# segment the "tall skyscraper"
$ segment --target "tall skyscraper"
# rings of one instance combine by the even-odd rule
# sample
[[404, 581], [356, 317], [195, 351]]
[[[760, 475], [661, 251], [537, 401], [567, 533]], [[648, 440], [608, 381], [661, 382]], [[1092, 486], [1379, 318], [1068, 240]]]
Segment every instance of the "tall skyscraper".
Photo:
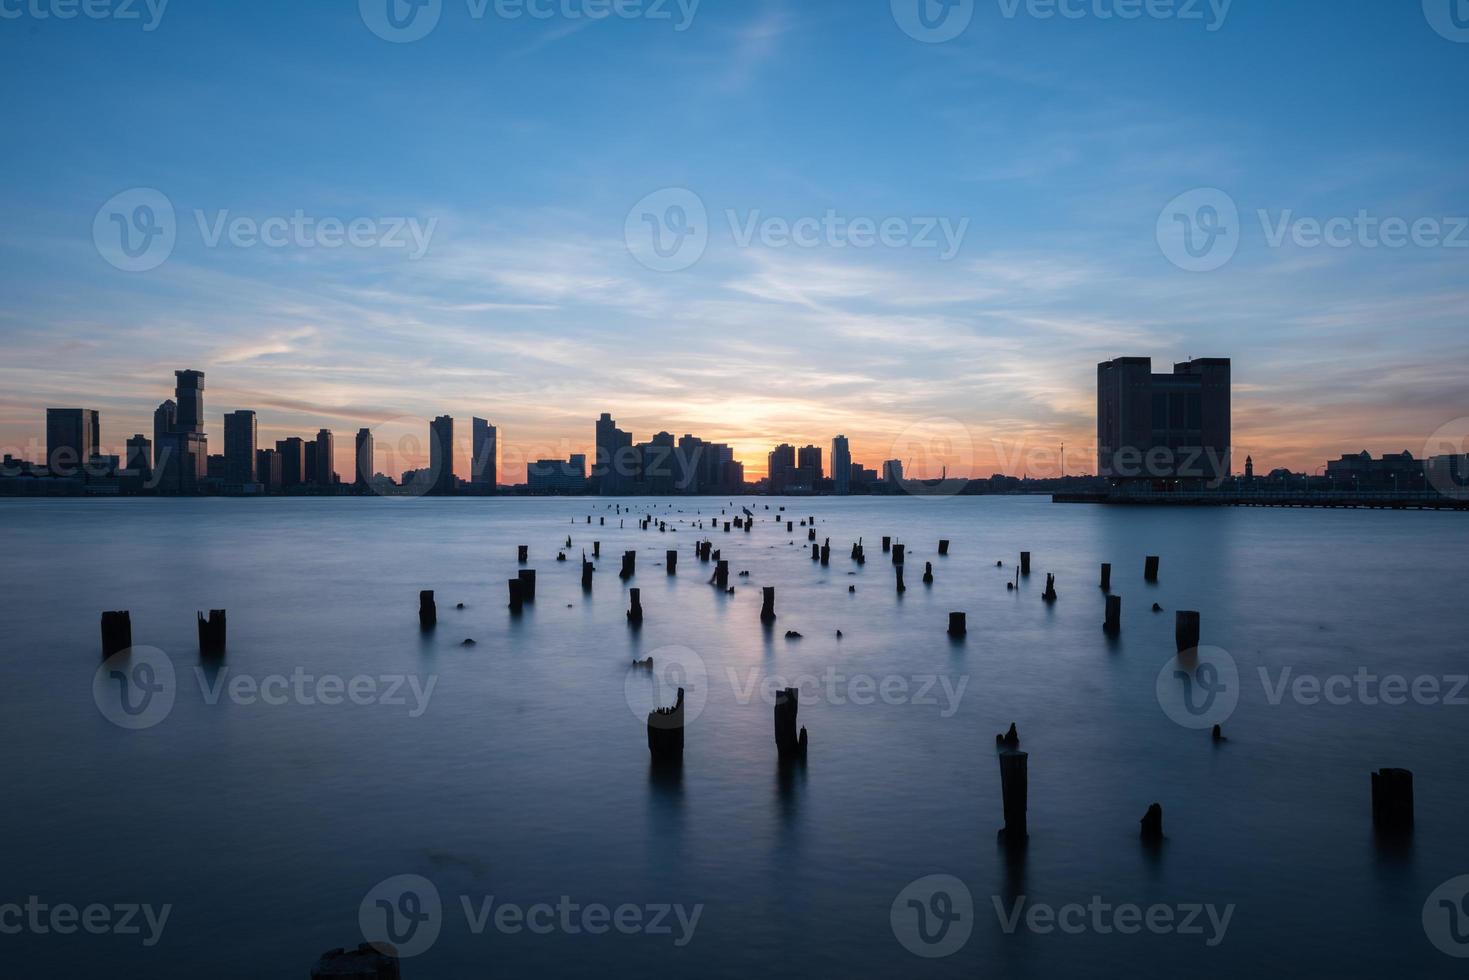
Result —
[[637, 464], [632, 449], [632, 434], [619, 429], [610, 414], [603, 412], [596, 424], [596, 453], [592, 468], [592, 483], [597, 492], [604, 495], [624, 494], [630, 492]]
[[289, 490], [305, 483], [305, 443], [300, 437], [290, 437], [276, 442], [276, 451], [280, 458], [280, 482], [282, 490]]
[[374, 475], [374, 437], [371, 428], [362, 428], [356, 433], [354, 463], [354, 486], [360, 489], [366, 488], [370, 483]]
[[471, 483], [479, 492], [494, 492], [497, 486], [498, 470], [498, 435], [497, 428], [486, 420], [477, 417], [472, 419], [472, 456]]
[[192, 370], [177, 370], [175, 399], [177, 403], [176, 431], [195, 432], [203, 432], [204, 408], [203, 396], [205, 376], [203, 372]]
[[256, 480], [266, 492], [279, 492], [281, 488], [281, 455], [274, 449], [259, 449], [256, 454]]
[[224, 455], [226, 463], [225, 483], [231, 486], [242, 486], [256, 483], [257, 422], [255, 412], [248, 410], [241, 410], [224, 415]]
[[303, 443], [303, 457], [304, 461], [303, 480], [305, 484], [314, 486], [319, 483], [318, 466], [318, 448], [316, 440], [308, 440]]
[[47, 408], [47, 445], [46, 466], [51, 473], [60, 476], [77, 476], [83, 468], [100, 450], [97, 439], [100, 433], [99, 414], [96, 410]]
[[154, 469], [162, 467], [162, 457], [167, 436], [175, 431], [177, 419], [177, 405], [173, 400], [169, 399], [160, 404], [154, 414], [153, 435]]
[[152, 469], [152, 445], [146, 435], [140, 433], [129, 438], [126, 443], [126, 459], [125, 468], [146, 481], [151, 475]]
[[794, 477], [795, 484], [805, 490], [814, 490], [824, 475], [822, 459], [822, 450], [818, 447], [808, 445], [798, 450], [798, 463]]
[[446, 415], [435, 418], [430, 425], [430, 471], [433, 480], [431, 493], [438, 495], [452, 495], [456, 487], [454, 468], [454, 419]]
[[1153, 374], [1149, 357], [1124, 357], [1097, 364], [1098, 475], [1117, 481], [1216, 481], [1231, 475], [1231, 361], [1226, 358], [1202, 358], [1174, 364], [1173, 374]]
[[788, 444], [781, 444], [773, 449], [767, 456], [767, 471], [770, 493], [783, 493], [792, 482], [796, 465], [796, 455], [794, 447]]
[[319, 430], [315, 441], [316, 449], [316, 481], [318, 485], [329, 488], [335, 486], [336, 482], [334, 451], [334, 437], [332, 431], [324, 428]]
[[[204, 373], [193, 370], [177, 370], [175, 391], [176, 415], [171, 431], [163, 435], [154, 451], [158, 454], [159, 487], [166, 492], [189, 494], [197, 492], [208, 475], [207, 438], [203, 428], [204, 410], [203, 398]], [[159, 419], [155, 412], [155, 426]]]
[[832, 474], [834, 486], [834, 492], [839, 495], [847, 495], [850, 491], [851, 458], [848, 438], [843, 435], [838, 435], [833, 439], [831, 455]]

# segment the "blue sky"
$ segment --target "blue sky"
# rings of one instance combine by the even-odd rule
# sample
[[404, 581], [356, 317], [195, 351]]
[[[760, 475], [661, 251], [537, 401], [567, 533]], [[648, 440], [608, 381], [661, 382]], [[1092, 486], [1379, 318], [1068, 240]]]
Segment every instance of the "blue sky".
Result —
[[[1045, 0], [973, 0], [963, 33], [937, 44], [904, 33], [920, 0], [708, 0], [663, 6], [669, 17], [589, 17], [598, 0], [539, 0], [550, 17], [474, 15], [478, 0], [443, 0], [432, 32], [407, 44], [385, 41], [368, 26], [390, 0], [168, 2], [158, 18], [139, 0], [121, 16], [56, 18], [68, 0], [0, 0], [0, 69], [9, 92], [0, 139], [6, 179], [0, 197], [0, 443], [33, 457], [48, 404], [99, 407], [107, 445], [143, 430], [179, 366], [206, 370], [211, 440], [226, 410], [256, 408], [263, 442], [331, 427], [344, 458], [356, 427], [412, 430], [439, 413], [499, 422], [511, 480], [520, 459], [587, 450], [596, 414], [609, 410], [641, 439], [662, 428], [731, 441], [754, 473], [776, 441], [824, 444], [841, 431], [868, 465], [940, 438], [957, 470], [1043, 472], [1044, 455], [1063, 442], [1076, 472], [1094, 441], [1095, 362], [1117, 355], [1234, 357], [1236, 458], [1313, 470], [1342, 451], [1420, 449], [1437, 428], [1469, 415], [1469, 153], [1469, 8], [1461, 31], [1438, 1], [1174, 3], [1126, 20], [1127, 0], [1068, 0], [1071, 17], [1048, 16]], [[156, 190], [174, 214], [171, 248], [156, 268], [127, 272], [98, 235], [135, 217], [137, 187]], [[703, 207], [697, 262], [667, 272], [636, 237], [647, 213], [670, 229], [670, 192]], [[1192, 259], [1165, 230], [1220, 199], [1237, 209], [1215, 251]], [[815, 228], [828, 216], [895, 230], [867, 248], [825, 225], [800, 245], [784, 240], [781, 222]], [[313, 229], [266, 246], [248, 231], [299, 215]], [[1402, 247], [1373, 246], [1376, 223], [1394, 217], [1420, 232]], [[361, 244], [322, 248], [331, 222], [365, 221]], [[1310, 222], [1335, 220], [1338, 245], [1314, 244]]]

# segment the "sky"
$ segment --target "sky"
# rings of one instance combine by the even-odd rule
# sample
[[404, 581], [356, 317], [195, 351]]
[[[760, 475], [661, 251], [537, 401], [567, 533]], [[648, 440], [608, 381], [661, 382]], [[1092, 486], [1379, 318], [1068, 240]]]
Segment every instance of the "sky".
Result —
[[434, 415], [458, 418], [456, 470], [468, 476], [469, 418], [490, 418], [502, 431], [502, 482], [522, 480], [525, 460], [592, 451], [596, 415], [608, 411], [641, 442], [660, 430], [731, 443], [753, 478], [777, 442], [826, 446], [844, 432], [859, 463], [904, 458], [914, 473], [1053, 475], [1095, 468], [1095, 363], [1117, 356], [1233, 358], [1235, 461], [1314, 472], [1341, 452], [1421, 451], [1436, 431], [1469, 427], [1469, 3], [1464, 0], [801, 0], [0, 0], [0, 76], [8, 92], [0, 148], [0, 446], [29, 459], [42, 457], [46, 406], [99, 408], [108, 449], [150, 426], [180, 367], [204, 370], [211, 451], [221, 452], [224, 412], [255, 409], [261, 442], [334, 429], [338, 472], [351, 473], [351, 433], [368, 426], [405, 458]]

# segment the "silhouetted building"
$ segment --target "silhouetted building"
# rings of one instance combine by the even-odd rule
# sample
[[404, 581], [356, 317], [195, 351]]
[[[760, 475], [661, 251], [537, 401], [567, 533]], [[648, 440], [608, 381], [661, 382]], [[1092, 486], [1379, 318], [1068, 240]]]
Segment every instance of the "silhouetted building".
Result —
[[64, 477], [80, 475], [83, 469], [99, 451], [100, 427], [99, 414], [96, 410], [47, 408], [47, 447], [46, 466], [52, 475]]
[[[203, 401], [204, 373], [192, 370], [177, 370], [175, 391], [176, 415], [171, 431], [162, 435], [155, 450], [158, 462], [155, 466], [160, 490], [167, 493], [196, 494], [208, 476], [207, 438], [203, 429], [204, 406]], [[155, 425], [159, 418], [155, 412]]]
[[176, 431], [193, 432], [203, 432], [204, 410], [203, 396], [205, 376], [203, 372], [192, 370], [175, 370], [176, 381], [175, 400], [177, 404]]
[[796, 466], [796, 455], [794, 447], [788, 444], [780, 444], [767, 455], [767, 478], [770, 492], [774, 494], [784, 493], [793, 480]]
[[497, 428], [486, 420], [477, 417], [472, 419], [472, 451], [471, 484], [478, 491], [482, 493], [495, 491], [498, 480], [498, 435]]
[[256, 480], [266, 492], [280, 492], [282, 485], [281, 454], [275, 450], [269, 449], [263, 449], [256, 452]]
[[1124, 480], [1217, 482], [1231, 474], [1231, 361], [1226, 358], [1203, 358], [1175, 364], [1173, 374], [1153, 374], [1150, 358], [1126, 357], [1098, 364], [1098, 475], [1119, 483]]
[[650, 442], [635, 445], [637, 492], [649, 495], [668, 495], [674, 493], [678, 463], [676, 459], [676, 445], [674, 437], [669, 432], [658, 432]]
[[177, 418], [177, 405], [172, 399], [163, 401], [154, 412], [153, 434], [154, 468], [159, 469], [162, 464], [161, 457], [166, 441], [166, 437], [175, 430]]
[[354, 471], [354, 486], [361, 490], [370, 485], [375, 472], [374, 447], [374, 436], [371, 428], [360, 428], [355, 437]]
[[431, 493], [438, 495], [452, 495], [456, 488], [456, 480], [454, 470], [454, 419], [449, 416], [440, 416], [433, 420], [430, 427], [430, 469], [433, 475], [433, 488]]
[[152, 444], [145, 434], [136, 434], [126, 441], [126, 470], [138, 476], [145, 482], [151, 479], [152, 469]]
[[883, 461], [882, 480], [896, 488], [904, 481], [903, 462], [897, 459]]
[[610, 414], [603, 412], [596, 424], [596, 455], [593, 461], [592, 480], [596, 492], [605, 495], [625, 494], [630, 491], [637, 465], [632, 447], [632, 434], [619, 429]]
[[572, 454], [568, 460], [539, 460], [532, 463], [527, 467], [527, 485], [530, 490], [537, 492], [560, 493], [583, 493], [587, 486], [586, 456], [582, 454]]
[[1359, 454], [1345, 455], [1326, 464], [1325, 475], [1333, 482], [1336, 489], [1350, 489], [1372, 491], [1413, 490], [1424, 491], [1427, 474], [1424, 462], [1419, 462], [1410, 451], [1394, 454], [1385, 454], [1376, 460], [1365, 450]]
[[845, 435], [838, 435], [833, 439], [831, 455], [833, 486], [834, 492], [839, 495], [847, 495], [850, 491], [852, 463], [850, 452], [849, 442]]
[[810, 444], [798, 450], [796, 470], [792, 479], [794, 486], [806, 491], [814, 491], [819, 483], [824, 477], [821, 449]]
[[227, 485], [242, 487], [256, 482], [257, 422], [255, 412], [247, 410], [242, 410], [224, 415], [224, 454], [226, 465], [224, 480]]
[[282, 490], [288, 491], [304, 484], [306, 475], [305, 442], [299, 437], [291, 437], [276, 442], [276, 451], [280, 459], [280, 484]]
[[315, 441], [316, 449], [316, 482], [319, 486], [330, 488], [335, 486], [336, 480], [333, 433], [329, 429], [321, 428], [318, 433]]
[[303, 458], [304, 462], [303, 481], [306, 485], [313, 486], [319, 484], [318, 463], [318, 448], [317, 443], [314, 439], [303, 442]]

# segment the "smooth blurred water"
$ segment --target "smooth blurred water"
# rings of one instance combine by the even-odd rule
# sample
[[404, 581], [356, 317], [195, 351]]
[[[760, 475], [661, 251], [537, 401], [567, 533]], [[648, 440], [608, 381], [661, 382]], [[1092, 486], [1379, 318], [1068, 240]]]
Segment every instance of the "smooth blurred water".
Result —
[[[403, 965], [405, 977], [627, 976], [661, 970], [702, 977], [1088, 976], [1457, 975], [1463, 968], [1430, 945], [1420, 918], [1430, 891], [1469, 868], [1464, 828], [1469, 705], [1272, 704], [1256, 672], [1466, 674], [1464, 560], [1469, 518], [1454, 513], [1069, 507], [1040, 498], [703, 500], [623, 502], [627, 527], [598, 499], [13, 500], [3, 502], [4, 840], [2, 902], [171, 904], [174, 910], [155, 948], [127, 936], [0, 935], [7, 976], [303, 977], [323, 950], [359, 943], [358, 904], [383, 878], [412, 873], [432, 880], [446, 907], [438, 942]], [[1228, 650], [1240, 667], [1240, 698], [1221, 745], [1168, 719], [1154, 694], [1179, 607], [1201, 611], [1204, 643]], [[472, 933], [459, 902], [702, 904], [693, 940], [676, 948], [674, 935]], [[1021, 895], [1040, 903], [1207, 903], [1236, 906], [1221, 944], [1196, 935], [1003, 932], [995, 908]], [[176, 703], [160, 725], [130, 732], [107, 721], [92, 695], [103, 609], [130, 609], [135, 643], [165, 650], [178, 671]], [[436, 687], [419, 717], [406, 705], [208, 703], [200, 683], [297, 671], [317, 676], [413, 676]], [[690, 721], [681, 780], [651, 772], [640, 706], [654, 699], [657, 678], [628, 665], [677, 644], [705, 665], [703, 712]], [[952, 957], [920, 960], [895, 939], [889, 910], [909, 882], [938, 872], [961, 878], [973, 896], [973, 936]], [[1003, 817], [993, 735], [1015, 721], [1030, 755], [1030, 846], [1009, 861], [994, 840]], [[799, 711], [812, 743], [805, 769], [778, 767], [763, 679], [825, 678], [837, 671], [837, 692], [809, 686]], [[1412, 768], [1417, 782], [1417, 829], [1408, 847], [1380, 846], [1371, 830], [1369, 771], [1385, 765]], [[227, 667], [200, 674], [194, 612], [229, 609]], [[539, 598], [517, 619], [505, 606], [517, 543], [530, 545]], [[716, 593], [693, 550], [705, 535], [731, 560], [732, 597]], [[752, 533], [697, 532], [690, 523], [746, 504], [762, 518]], [[771, 521], [780, 505], [833, 541], [830, 568], [811, 562], [804, 532]], [[1123, 599], [1123, 633], [1113, 642], [1102, 635], [1101, 561]], [[1140, 846], [1137, 822], [1152, 801], [1163, 804], [1168, 841], [1156, 852]], [[897, 598], [883, 533], [908, 545], [907, 594]], [[418, 590], [436, 590], [440, 626], [427, 637], [417, 627]], [[578, 560], [599, 539], [603, 555], [591, 596], [580, 590]], [[640, 587], [647, 621], [635, 632], [624, 622], [628, 585]], [[944, 635], [950, 610], [968, 611], [969, 636], [957, 644]], [[761, 585], [777, 587], [777, 624], [759, 623]], [[625, 586], [615, 574], [622, 550], [638, 550], [638, 574]], [[1034, 553], [1033, 574], [1007, 593], [1019, 551]], [[889, 683], [889, 697], [865, 698], [850, 677]], [[1161, 582], [1142, 582], [1144, 555], [1162, 556]], [[643, 511], [665, 515], [669, 533], [637, 528]], [[1045, 572], [1056, 573], [1059, 602], [1041, 602]], [[857, 569], [847, 555], [860, 534], [869, 560]], [[681, 552], [675, 578], [660, 566], [668, 548]], [[553, 561], [568, 534], [570, 562]]]

